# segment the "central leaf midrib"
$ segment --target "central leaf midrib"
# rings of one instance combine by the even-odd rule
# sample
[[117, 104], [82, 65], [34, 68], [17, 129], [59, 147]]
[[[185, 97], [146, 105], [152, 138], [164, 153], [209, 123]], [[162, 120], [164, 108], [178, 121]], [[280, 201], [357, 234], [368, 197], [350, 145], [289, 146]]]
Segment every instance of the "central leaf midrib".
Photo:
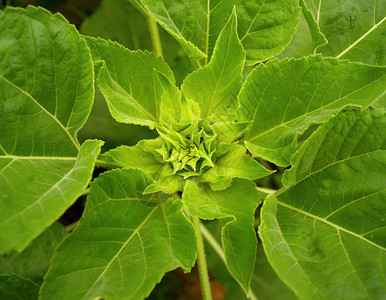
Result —
[[[138, 108], [153, 121], [156, 122], [156, 117], [151, 114], [141, 105], [135, 100], [133, 96], [126, 91], [120, 84], [113, 79], [108, 69], [105, 66], [106, 71], [107, 71], [109, 76], [114, 84], [119, 87], [124, 92], [134, 105]], [[110, 101], [111, 104], [113, 105], [117, 112], [122, 112], [113, 104], [114, 103]]]
[[288, 186], [284, 189], [279, 190], [276, 194], [277, 197], [286, 192], [291, 188], [295, 187], [295, 186], [316, 174], [322, 172], [327, 169], [339, 163], [346, 162], [350, 160], [355, 159], [366, 156], [368, 156], [371, 154], [377, 153], [386, 150], [381, 149], [378, 149], [371, 151], [357, 155], [348, 157], [335, 161], [332, 163], [327, 165], [322, 168], [315, 170], [315, 171], [308, 174], [291, 185]]
[[277, 200], [278, 205], [294, 211], [301, 214], [324, 223], [338, 230], [343, 231], [364, 241], [386, 252], [386, 248], [382, 247], [382, 246], [377, 244], [358, 234], [338, 225], [327, 220], [323, 218], [310, 213], [297, 208], [290, 205], [279, 200]]
[[[304, 117], [306, 117], [314, 113], [318, 112], [339, 101], [346, 98], [359, 91], [371, 85], [380, 80], [386, 76], [382, 76], [377, 79], [348, 94], [343, 97], [341, 97], [329, 103], [314, 110], [301, 115], [295, 118], [279, 124], [252, 137], [248, 137], [248, 141], [252, 141], [257, 139], [262, 136], [266, 135], [271, 132], [279, 128], [283, 127]], [[355, 105], [351, 103], [346, 103], [348, 104], [342, 104], [341, 108], [336, 108], [337, 112], [338, 111], [350, 105]], [[373, 100], [373, 103], [377, 101], [379, 99], [384, 95], [386, 94], [385, 90], [380, 96]], [[354, 104], [360, 106], [362, 106], [359, 104]]]
[[57, 123], [66, 134], [74, 145], [77, 150], [80, 148], [78, 144], [74, 138], [70, 133], [66, 127], [58, 120], [56, 116], [51, 113], [43, 106], [31, 95], [15, 84], [4, 77], [5, 76], [0, 75], [0, 78], [23, 94], [33, 101], [39, 108]]
[[92, 292], [94, 287], [103, 276], [105, 273], [110, 267], [115, 260], [125, 248], [135, 235], [139, 234], [139, 232], [146, 223], [159, 207], [159, 204], [152, 209], [146, 217], [141, 223], [133, 232], [128, 238], [126, 241], [109, 262], [106, 266], [103, 271], [94, 282], [90, 288], [89, 287], [88, 292], [80, 299], [88, 299], [87, 296]]

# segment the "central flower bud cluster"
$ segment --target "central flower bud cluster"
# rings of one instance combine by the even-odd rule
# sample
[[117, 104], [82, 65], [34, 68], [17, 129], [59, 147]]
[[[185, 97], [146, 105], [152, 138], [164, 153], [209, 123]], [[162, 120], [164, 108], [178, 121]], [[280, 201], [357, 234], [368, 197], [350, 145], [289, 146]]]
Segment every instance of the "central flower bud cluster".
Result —
[[202, 174], [207, 170], [213, 166], [216, 159], [216, 150], [217, 146], [216, 139], [216, 135], [207, 123], [205, 124], [201, 121], [196, 120], [188, 124], [180, 124], [176, 123], [172, 124], [170, 128], [163, 126], [158, 127], [157, 129], [164, 142], [162, 148], [157, 150], [158, 153], [162, 155], [164, 161], [169, 163], [173, 167], [173, 172], [181, 175], [185, 178], [193, 176], [198, 176]]

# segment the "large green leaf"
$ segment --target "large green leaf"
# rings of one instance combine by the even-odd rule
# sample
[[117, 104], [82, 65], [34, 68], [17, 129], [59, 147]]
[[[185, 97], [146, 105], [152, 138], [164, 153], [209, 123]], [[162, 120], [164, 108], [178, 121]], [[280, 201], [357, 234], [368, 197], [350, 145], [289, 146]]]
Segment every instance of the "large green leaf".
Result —
[[267, 2], [263, 0], [249, 1], [240, 0], [236, 1], [225, 0], [205, 1], [197, 0], [193, 1], [149, 0], [141, 0], [141, 2], [155, 19], [179, 41], [193, 62], [198, 62], [205, 57], [207, 62], [212, 53], [216, 40], [227, 21], [235, 5], [239, 22], [238, 32], [247, 54], [247, 64], [253, 64], [265, 60], [279, 54], [290, 41], [298, 21], [299, 8], [297, 0], [276, 0]]
[[66, 234], [65, 228], [59, 223], [55, 223], [48, 228], [39, 236], [21, 253], [14, 252], [0, 256], [0, 274], [9, 275], [16, 275], [29, 280], [37, 284], [41, 283], [44, 275], [48, 269], [52, 257], [56, 247], [62, 240]]
[[188, 270], [193, 266], [196, 257], [197, 243], [193, 226], [183, 213], [181, 201], [169, 199], [159, 199], [157, 195], [153, 196], [141, 194], [151, 181], [142, 172], [134, 170], [114, 170], [103, 174], [91, 184], [91, 191], [88, 197], [84, 214], [77, 228], [58, 248], [41, 290], [41, 299], [94, 299], [98, 298], [111, 299], [142, 299], [146, 297], [166, 272], [179, 267]]
[[382, 299], [386, 294], [385, 270], [386, 266], [385, 196], [385, 175], [386, 161], [385, 146], [386, 134], [385, 130], [386, 118], [384, 111], [344, 112], [321, 126], [303, 145], [291, 160], [292, 168], [283, 175], [285, 187], [275, 195], [267, 197], [262, 210], [262, 223], [259, 230], [268, 259], [278, 274], [295, 292], [302, 299]]
[[0, 188], [0, 252], [6, 252], [13, 250], [21, 251], [35, 238], [63, 214], [76, 200], [87, 186], [91, 178], [96, 158], [99, 154], [102, 142], [95, 140], [89, 140], [84, 143], [79, 151], [78, 157], [18, 156], [8, 154], [0, 156]]
[[241, 87], [242, 72], [244, 65], [245, 57], [245, 53], [237, 35], [237, 21], [235, 9], [228, 22], [221, 33], [215, 47], [213, 55], [209, 64], [191, 74], [185, 79], [181, 88], [184, 96], [197, 102], [200, 107], [201, 118], [207, 118], [218, 121], [227, 121], [234, 120], [234, 113], [237, 107], [237, 95]]
[[6, 252], [14, 249], [20, 251], [59, 217], [77, 198], [88, 184], [101, 143], [97, 141], [86, 142], [81, 149], [76, 137], [76, 133], [86, 120], [91, 108], [94, 93], [93, 82], [93, 68], [90, 54], [85, 42], [78, 33], [61, 15], [53, 15], [41, 8], [28, 7], [27, 10], [10, 8], [0, 12], [0, 236], [0, 252]]
[[159, 121], [161, 96], [163, 92], [161, 84], [159, 80], [157, 71], [174, 83], [174, 79], [173, 74], [169, 67], [161, 58], [157, 58], [154, 54], [148, 52], [136, 51], [131, 51], [116, 43], [109, 41], [87, 37], [87, 41], [94, 61], [102, 61], [104, 65], [100, 68], [97, 80], [98, 86], [104, 95], [111, 113], [114, 118], [119, 122], [143, 125], [153, 128], [155, 123]]
[[322, 53], [327, 56], [335, 56], [348, 59], [352, 61], [358, 61], [371, 64], [382, 65], [386, 64], [386, 53], [385, 55], [386, 43], [385, 37], [386, 31], [386, 5], [384, 1], [373, 0], [369, 1], [363, 0], [358, 0], [354, 1], [348, 0], [339, 1], [333, 0], [304, 0], [304, 1], [313, 14], [322, 32], [328, 40], [328, 44], [317, 49], [317, 52]]
[[209, 186], [204, 184], [198, 186], [192, 181], [187, 181], [183, 193], [182, 200], [186, 208], [191, 215], [204, 219], [225, 218], [226, 222], [222, 230], [222, 243], [225, 255], [227, 267], [232, 276], [239, 282], [247, 293], [248, 293], [254, 267], [257, 241], [255, 232], [253, 227], [254, 221], [254, 213], [260, 201], [259, 194], [253, 183], [245, 180], [236, 179], [232, 181], [232, 186], [224, 190], [218, 191], [212, 191]]
[[248, 77], [239, 95], [240, 106], [238, 112], [239, 121], [252, 121], [252, 125], [246, 137], [246, 145], [251, 152], [281, 166], [288, 166], [290, 158], [296, 150], [296, 144], [297, 135], [304, 132], [312, 123], [319, 123], [324, 121], [346, 106], [367, 107], [385, 94], [386, 74], [386, 67], [375, 67], [328, 58], [318, 55], [305, 58], [269, 62], [254, 69]]

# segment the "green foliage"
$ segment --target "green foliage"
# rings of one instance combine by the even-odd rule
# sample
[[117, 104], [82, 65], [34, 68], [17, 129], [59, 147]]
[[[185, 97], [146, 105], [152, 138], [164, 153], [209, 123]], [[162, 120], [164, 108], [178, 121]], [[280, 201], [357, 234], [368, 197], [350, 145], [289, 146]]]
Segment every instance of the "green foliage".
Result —
[[[113, 170], [102, 175], [91, 184], [91, 190], [83, 217], [78, 227], [59, 247], [55, 255], [41, 291], [41, 299], [92, 299], [96, 298], [119, 299], [141, 299], [147, 296], [156, 283], [160, 281], [164, 273], [179, 266], [188, 271], [193, 266], [196, 256], [196, 240], [193, 226], [182, 212], [181, 201], [177, 201], [156, 195], [143, 195], [144, 190], [151, 180], [141, 171], [125, 170]], [[68, 261], [72, 262], [69, 266]]]
[[76, 133], [86, 120], [91, 109], [94, 94], [93, 79], [93, 67], [86, 44], [74, 28], [60, 15], [53, 16], [45, 10], [30, 7], [26, 10], [18, 9], [9, 9], [0, 12], [0, 31], [2, 35], [0, 46], [0, 94], [1, 100], [0, 137], [0, 165], [1, 169], [0, 186], [0, 252], [7, 252], [13, 250], [21, 251], [36, 237], [63, 214], [68, 207], [79, 197], [90, 180], [95, 161], [101, 146], [100, 141], [86, 141], [81, 148], [76, 139]]
[[385, 135], [385, 112], [368, 112], [345, 112], [324, 124], [305, 142], [291, 160], [293, 167], [284, 174], [284, 188], [274, 195], [267, 197], [262, 210], [262, 224], [259, 231], [269, 260], [279, 275], [295, 292], [302, 299], [319, 299], [323, 298], [338, 299], [366, 298], [377, 299], [381, 298], [386, 294], [384, 273], [385, 261], [382, 257], [385, 255], [385, 218], [386, 208], [384, 203]]
[[[299, 299], [381, 299], [385, 297], [385, 174], [385, 104], [386, 69], [384, 65], [385, 6], [382, 2], [310, 0], [237, 1], [135, 0], [104, 0], [98, 10], [83, 23], [80, 30], [89, 36], [83, 36], [59, 14], [54, 15], [41, 8], [5, 8], [0, 14], [0, 299], [145, 299], [167, 272], [179, 268], [188, 273], [198, 260], [204, 300], [211, 300], [202, 234], [225, 264], [216, 271], [217, 262], [209, 252], [209, 265], [214, 276], [230, 289], [226, 299], [247, 297], [263, 299], [293, 299], [295, 294]], [[62, 226], [55, 222], [80, 196], [87, 194], [85, 209], [74, 231], [67, 235]], [[199, 220], [216, 220], [219, 244]], [[94, 138], [106, 137], [108, 151], [100, 154], [103, 142]], [[281, 190], [265, 183], [278, 181], [282, 173]], [[100, 91], [93, 110], [95, 83]], [[82, 146], [78, 141], [78, 132], [88, 120], [87, 126], [81, 132]], [[258, 240], [263, 243], [256, 254]], [[162, 28], [159, 35], [157, 22]]]

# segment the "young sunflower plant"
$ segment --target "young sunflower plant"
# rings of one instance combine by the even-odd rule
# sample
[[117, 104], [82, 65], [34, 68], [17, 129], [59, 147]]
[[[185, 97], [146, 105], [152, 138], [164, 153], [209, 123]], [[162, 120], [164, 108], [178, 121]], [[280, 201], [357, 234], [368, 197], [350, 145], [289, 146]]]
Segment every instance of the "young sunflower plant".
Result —
[[[180, 267], [188, 273], [198, 260], [203, 299], [211, 299], [203, 234], [224, 260], [226, 268], [248, 296], [255, 300], [260, 287], [253, 282], [258, 238], [254, 227], [256, 210], [259, 224], [258, 236], [268, 260], [280, 279], [301, 299], [380, 299], [385, 297], [385, 174], [385, 95], [386, 73], [382, 37], [385, 33], [385, 8], [380, 3], [351, 5], [359, 11], [372, 10], [372, 20], [358, 15], [363, 26], [344, 28], [338, 36], [329, 26], [340, 20], [337, 11], [347, 11], [347, 3], [336, 8], [327, 0], [316, 3], [307, 0], [243, 1], [219, 1], [215, 2], [132, 0], [131, 4], [147, 18], [155, 52], [127, 49], [116, 42], [82, 35], [59, 14], [52, 14], [40, 7], [0, 9], [0, 254], [0, 295], [6, 299], [79, 299], [145, 299], [167, 272]], [[76, 135], [89, 117], [94, 97], [94, 81], [104, 96], [112, 117], [118, 122], [146, 126], [158, 135], [153, 139], [143, 139], [133, 146], [123, 145], [101, 154], [102, 140], [86, 140], [81, 146]], [[157, 31], [157, 23], [179, 42], [195, 68], [178, 87], [172, 70], [162, 57], [162, 48]], [[84, 211], [75, 230], [67, 234], [56, 220], [84, 193], [87, 197]], [[300, 21], [308, 28], [311, 51], [302, 51], [297, 33], [288, 49], [308, 54], [303, 57], [275, 59], [290, 42]], [[282, 179], [283, 187], [277, 191], [258, 186], [255, 181], [275, 173], [262, 165], [264, 161], [286, 168]], [[202, 221], [221, 219], [221, 245], [214, 240]], [[104, 171], [90, 183], [95, 166]]]

